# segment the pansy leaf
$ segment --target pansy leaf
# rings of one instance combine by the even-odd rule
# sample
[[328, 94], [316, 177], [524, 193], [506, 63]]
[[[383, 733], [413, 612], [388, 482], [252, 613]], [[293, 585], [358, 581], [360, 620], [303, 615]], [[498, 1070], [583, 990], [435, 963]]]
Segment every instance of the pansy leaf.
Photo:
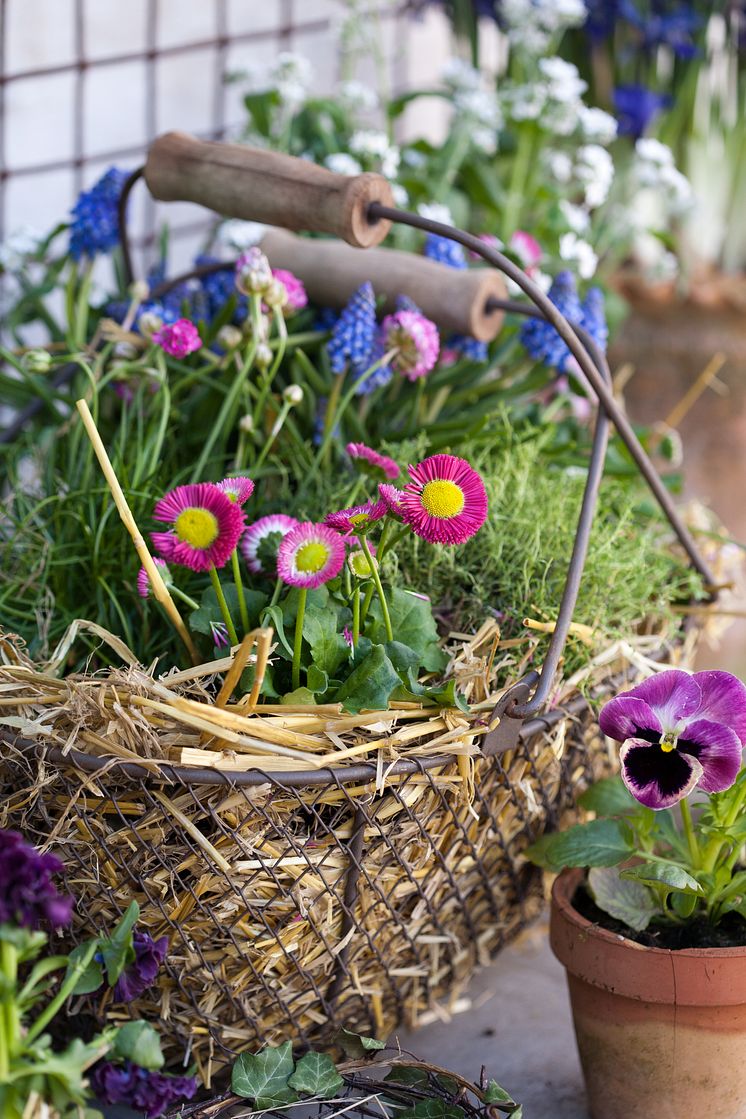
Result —
[[329, 678], [327, 672], [318, 667], [316, 663], [312, 663], [307, 670], [307, 687], [315, 696], [324, 694], [329, 686]]
[[[203, 593], [200, 599], [200, 607], [191, 613], [189, 619], [190, 628], [194, 631], [212, 637], [212, 624], [222, 623], [223, 617], [214, 590], [211, 585]], [[239, 611], [238, 596], [235, 585], [231, 583], [223, 583], [222, 588], [230, 614], [234, 619], [240, 616]]]
[[114, 985], [132, 956], [132, 930], [139, 916], [139, 907], [137, 901], [132, 901], [110, 936], [101, 939], [101, 952], [108, 982], [110, 986]]
[[335, 1096], [344, 1085], [344, 1081], [338, 1072], [332, 1060], [328, 1054], [311, 1051], [304, 1055], [296, 1066], [294, 1073], [288, 1078], [288, 1085], [297, 1091], [318, 1098], [327, 1099]]
[[[94, 957], [90, 961], [78, 979], [71, 993], [77, 995], [89, 994], [99, 989], [103, 982], [103, 970], [101, 962]], [[74, 948], [70, 953], [68, 959], [67, 977], [75, 965], [90, 951], [91, 941], [87, 941]]]
[[621, 876], [617, 867], [594, 867], [589, 871], [588, 880], [589, 889], [598, 907], [616, 919], [622, 921], [633, 930], [640, 931], [646, 928], [653, 917], [661, 912], [660, 906], [651, 891], [641, 882], [629, 880]]
[[128, 1060], [146, 1069], [155, 1070], [162, 1068], [165, 1062], [161, 1047], [160, 1039], [157, 1030], [149, 1023], [141, 1020], [126, 1023], [117, 1030], [111, 1053], [113, 1059]]
[[665, 886], [675, 891], [699, 895], [703, 893], [700, 883], [682, 867], [669, 863], [662, 863], [655, 861], [647, 861], [625, 869], [621, 872], [625, 879], [630, 879], [655, 886]]
[[324, 673], [333, 676], [341, 664], [348, 659], [349, 647], [341, 631], [337, 613], [329, 608], [308, 607], [303, 620], [303, 634], [309, 645], [314, 664]]
[[615, 866], [634, 853], [627, 835], [619, 820], [611, 819], [599, 819], [585, 824], [577, 825], [561, 832], [545, 835], [526, 850], [527, 857], [537, 864], [556, 873], [566, 867]]
[[294, 1070], [291, 1042], [288, 1041], [277, 1047], [268, 1046], [256, 1054], [240, 1053], [233, 1067], [231, 1078], [231, 1088], [235, 1094], [254, 1101], [256, 1110], [263, 1110], [294, 1102], [298, 1099], [297, 1093], [288, 1085], [288, 1081]]
[[594, 812], [598, 817], [610, 817], [636, 813], [640, 808], [640, 804], [627, 789], [620, 776], [616, 775], [600, 780], [583, 792], [578, 799], [578, 804], [585, 810]]
[[382, 645], [373, 645], [370, 653], [355, 668], [334, 697], [334, 701], [342, 704], [345, 710], [354, 713], [363, 710], [385, 710], [388, 706], [389, 699], [392, 693], [400, 684], [400, 679]]
[[283, 695], [279, 701], [284, 705], [312, 705], [316, 703], [316, 698], [313, 691], [307, 687], [300, 687], [292, 691]]
[[387, 1045], [383, 1041], [358, 1034], [345, 1028], [341, 1028], [334, 1036], [334, 1041], [342, 1050], [346, 1056], [352, 1059], [358, 1059], [372, 1055], [376, 1051], [384, 1049]]

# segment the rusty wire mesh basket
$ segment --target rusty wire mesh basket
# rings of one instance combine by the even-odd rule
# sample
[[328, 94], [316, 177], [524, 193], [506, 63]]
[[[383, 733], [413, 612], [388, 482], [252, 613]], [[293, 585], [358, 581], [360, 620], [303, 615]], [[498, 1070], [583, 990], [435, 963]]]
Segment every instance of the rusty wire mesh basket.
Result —
[[[541, 674], [511, 665], [518, 683], [506, 690], [495, 687], [496, 622], [488, 623], [471, 641], [451, 644], [451, 674], [469, 698], [471, 714], [400, 704], [385, 712], [347, 717], [337, 709], [235, 708], [233, 730], [211, 722], [215, 670], [153, 677], [132, 660], [124, 669], [63, 679], [32, 664], [12, 639], [0, 639], [0, 671], [4, 710], [15, 714], [16, 740], [6, 738], [0, 770], [2, 826], [20, 828], [36, 845], [52, 845], [66, 863], [70, 889], [78, 899], [74, 937], [107, 927], [134, 897], [140, 904], [142, 924], [156, 937], [168, 934], [171, 948], [159, 984], [120, 1013], [160, 1017], [168, 1054], [194, 1058], [205, 1081], [237, 1051], [288, 1037], [306, 1045], [329, 1042], [339, 1025], [384, 1037], [397, 1025], [448, 1012], [474, 971], [538, 914], [542, 901], [541, 873], [521, 855], [526, 846], [570, 809], [579, 790], [611, 768], [611, 758], [577, 682], [557, 683], [557, 670], [575, 606], [612, 418], [665, 511], [684, 550], [709, 584], [715, 583], [613, 397], [606, 359], [582, 329], [572, 327], [521, 270], [473, 236], [383, 205], [379, 185], [362, 212], [372, 224], [397, 220], [452, 237], [516, 280], [537, 307], [498, 299], [500, 311], [542, 315], [557, 327], [601, 401], [576, 539], [562, 601]], [[305, 745], [316, 764], [300, 767], [296, 758], [206, 764], [199, 747], [206, 728], [221, 740]], [[603, 696], [616, 672], [620, 684], [635, 666], [613, 649], [584, 679], [585, 689]], [[264, 209], [256, 218], [345, 235], [337, 215], [329, 226], [315, 213], [293, 218]], [[290, 160], [294, 178], [311, 173], [302, 161]], [[241, 148], [241, 163], [251, 162], [251, 149]], [[651, 635], [646, 648], [650, 654], [661, 642]], [[361, 216], [348, 219], [359, 236]]]

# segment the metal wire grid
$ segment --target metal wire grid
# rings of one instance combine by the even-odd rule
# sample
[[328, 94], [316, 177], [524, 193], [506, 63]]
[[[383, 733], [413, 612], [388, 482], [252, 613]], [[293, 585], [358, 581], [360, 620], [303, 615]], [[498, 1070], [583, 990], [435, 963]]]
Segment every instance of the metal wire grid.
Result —
[[[225, 81], [229, 49], [235, 46], [258, 47], [267, 58], [281, 50], [293, 48], [299, 36], [332, 34], [333, 15], [314, 15], [306, 0], [264, 0], [265, 4], [277, 6], [278, 16], [275, 27], [241, 31], [232, 30], [231, 5], [245, 5], [246, 13], [261, 0], [196, 0], [212, 11], [213, 34], [172, 45], [161, 45], [159, 35], [160, 0], [145, 0], [145, 39], [143, 48], [100, 56], [89, 48], [87, 30], [87, 6], [103, 0], [72, 0], [74, 57], [65, 62], [16, 68], [8, 50], [10, 20], [22, 5], [33, 4], [36, 0], [0, 0], [0, 242], [11, 230], [8, 218], [8, 187], [11, 181], [26, 180], [62, 171], [71, 172], [71, 197], [60, 201], [59, 212], [62, 217], [77, 194], [91, 180], [90, 167], [113, 162], [141, 160], [148, 144], [168, 125], [159, 112], [159, 67], [164, 60], [200, 52], [213, 73], [209, 128], [193, 129], [202, 138], [219, 139], [240, 122], [228, 119], [228, 94]], [[41, 151], [37, 160], [11, 165], [8, 154], [8, 88], [18, 83], [27, 83], [66, 73], [74, 76], [70, 151], [63, 158], [45, 159]], [[104, 69], [113, 70], [134, 63], [144, 63], [145, 86], [140, 142], [120, 144], [114, 134], [109, 149], [92, 151], [86, 136], [85, 112], [90, 74]], [[156, 236], [157, 216], [156, 205], [148, 198], [136, 242], [140, 247], [152, 244]], [[204, 230], [206, 218], [172, 225], [171, 236], [182, 237]], [[112, 24], [125, 17], [122, 0], [109, 0]], [[393, 5], [384, 5], [378, 14], [383, 21], [400, 19], [400, 11]], [[378, 0], [371, 0], [371, 7], [377, 9]], [[129, 96], [125, 87], [122, 98]]]
[[[166, 1027], [173, 1056], [195, 1041], [193, 1027], [206, 1028], [218, 1065], [232, 1052], [287, 1035], [306, 1046], [329, 1043], [340, 1025], [376, 1035], [414, 1018], [435, 999], [449, 995], [535, 915], [541, 902], [541, 875], [520, 854], [527, 844], [558, 820], [580, 788], [599, 776], [607, 757], [583, 741], [589, 715], [569, 729], [563, 756], [557, 761], [541, 734], [520, 745], [510, 760], [505, 755], [479, 761], [473, 810], [478, 817], [477, 831], [462, 799], [445, 789], [425, 764], [375, 795], [375, 784], [350, 784], [333, 771], [318, 786], [296, 786], [272, 774], [256, 775], [262, 786], [239, 785], [224, 773], [197, 780], [175, 775], [164, 781], [122, 773], [120, 764], [109, 765], [81, 789], [81, 770], [53, 763], [33, 811], [14, 821], [13, 787], [23, 787], [23, 775], [7, 787], [10, 826], [22, 826], [31, 841], [55, 834], [55, 847], [67, 865], [70, 890], [78, 897], [79, 935], [90, 935], [91, 925], [104, 927], [132, 896], [139, 898], [150, 931], [171, 938], [166, 968], [175, 991]], [[211, 844], [232, 853], [230, 874], [209, 858], [203, 845], [171, 816], [158, 795], [163, 788]], [[292, 925], [302, 918], [309, 926], [303, 953], [293, 949]], [[262, 939], [279, 966], [260, 960], [250, 948]], [[160, 995], [157, 991], [148, 1005], [156, 1013]]]

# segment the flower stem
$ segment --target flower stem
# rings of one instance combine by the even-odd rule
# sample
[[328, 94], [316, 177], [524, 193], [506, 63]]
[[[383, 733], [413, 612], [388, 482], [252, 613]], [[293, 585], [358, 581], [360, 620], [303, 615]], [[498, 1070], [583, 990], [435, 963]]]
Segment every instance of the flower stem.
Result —
[[200, 607], [198, 602], [172, 583], [168, 583], [167, 586], [172, 595], [178, 598], [192, 609], [197, 611]]
[[352, 603], [353, 623], [352, 633], [353, 651], [356, 651], [360, 635], [360, 587], [356, 581], [353, 591]]
[[93, 941], [89, 946], [87, 951], [72, 967], [69, 974], [62, 984], [56, 996], [51, 1001], [28, 1030], [24, 1039], [26, 1046], [40, 1034], [48, 1023], [52, 1020], [72, 993], [79, 979], [89, 965], [99, 947], [98, 941]]
[[681, 815], [684, 833], [686, 837], [689, 848], [692, 863], [695, 868], [700, 868], [702, 864], [702, 855], [694, 829], [691, 812], [688, 800], [684, 799], [680, 804]]
[[381, 581], [377, 564], [371, 553], [366, 537], [364, 535], [359, 537], [362, 550], [371, 569], [372, 577], [381, 606], [385, 629], [388, 641], [393, 641], [393, 633], [388, 606]]
[[225, 625], [232, 645], [238, 644], [238, 638], [223, 591], [215, 565], [210, 567], [209, 572], [212, 583]]
[[[261, 423], [262, 415], [270, 389], [284, 356], [287, 340], [287, 329], [282, 311], [276, 308], [273, 315], [278, 334], [279, 342], [276, 354], [272, 363], [266, 372], [263, 378], [254, 411], [254, 419], [256, 429]], [[252, 305], [252, 323], [258, 318], [258, 314], [254, 315]], [[261, 304], [260, 298], [257, 307], [260, 312]]]
[[259, 455], [255, 461], [252, 468], [254, 472], [257, 472], [263, 463], [279, 434], [293, 405], [284, 400], [279, 414], [275, 422]]
[[249, 621], [242, 577], [241, 573], [237, 548], [235, 548], [231, 556], [232, 570], [238, 598], [240, 616], [242, 628], [244, 635], [249, 631]]
[[325, 413], [322, 437], [323, 459], [324, 465], [328, 464], [335, 424], [335, 416], [340, 399], [344, 380], [344, 374], [336, 374], [333, 379], [331, 390], [328, 399]]
[[299, 589], [298, 608], [296, 621], [293, 656], [292, 671], [292, 686], [293, 690], [297, 689], [300, 685], [300, 674], [303, 630], [303, 626], [307, 596], [307, 588], [304, 587]]
[[365, 624], [375, 590], [375, 586], [373, 582], [371, 582], [366, 591], [365, 597], [363, 601], [361, 612], [361, 625], [364, 626]]
[[0, 946], [0, 970], [3, 976], [5, 991], [4, 996], [0, 1004], [0, 1084], [7, 1080], [12, 1059], [17, 1049], [20, 1033], [17, 1008], [15, 1004], [18, 956], [17, 948], [4, 940]]

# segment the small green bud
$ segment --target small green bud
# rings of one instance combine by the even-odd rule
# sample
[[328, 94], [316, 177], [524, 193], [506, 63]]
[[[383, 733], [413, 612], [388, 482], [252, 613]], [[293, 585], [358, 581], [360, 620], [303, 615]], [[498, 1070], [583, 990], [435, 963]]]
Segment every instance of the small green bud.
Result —
[[25, 354], [24, 363], [29, 372], [42, 374], [48, 372], [52, 364], [52, 358], [50, 353], [43, 349], [34, 349], [29, 351]]

